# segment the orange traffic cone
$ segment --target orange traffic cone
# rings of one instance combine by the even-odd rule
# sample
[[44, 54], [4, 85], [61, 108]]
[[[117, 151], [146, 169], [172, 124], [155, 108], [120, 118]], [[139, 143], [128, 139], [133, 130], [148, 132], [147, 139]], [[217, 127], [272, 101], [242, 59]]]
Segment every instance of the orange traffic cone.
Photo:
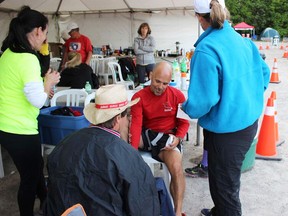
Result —
[[286, 46], [283, 56], [283, 58], [288, 58], [288, 46]]
[[274, 116], [275, 112], [273, 98], [268, 98], [268, 100], [263, 119], [258, 139], [258, 142], [256, 148], [256, 152], [258, 155], [267, 156], [272, 156], [276, 155], [276, 151], [275, 132], [275, 121]]
[[279, 140], [279, 136], [278, 125], [278, 118], [277, 107], [276, 92], [274, 91], [272, 91], [270, 97], [271, 98], [273, 99], [274, 103], [275, 115], [274, 113], [275, 125], [275, 138], [276, 144]]
[[263, 50], [262, 42], [261, 44], [260, 42], [259, 50]]
[[266, 50], [269, 50], [270, 49], [269, 42], [266, 46]]
[[274, 58], [274, 62], [272, 70], [272, 73], [270, 79], [270, 83], [280, 83], [281, 81], [279, 80], [278, 69], [277, 64], [277, 60], [278, 59]]
[[283, 43], [281, 43], [280, 50], [283, 50], [284, 48]]

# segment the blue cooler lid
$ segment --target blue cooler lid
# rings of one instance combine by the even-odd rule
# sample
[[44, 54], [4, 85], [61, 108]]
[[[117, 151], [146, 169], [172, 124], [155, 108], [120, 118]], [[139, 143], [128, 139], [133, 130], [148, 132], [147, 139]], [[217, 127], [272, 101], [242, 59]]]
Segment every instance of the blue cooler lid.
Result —
[[177, 83], [175, 82], [171, 82], [170, 81], [169, 86], [176, 87], [177, 85]]

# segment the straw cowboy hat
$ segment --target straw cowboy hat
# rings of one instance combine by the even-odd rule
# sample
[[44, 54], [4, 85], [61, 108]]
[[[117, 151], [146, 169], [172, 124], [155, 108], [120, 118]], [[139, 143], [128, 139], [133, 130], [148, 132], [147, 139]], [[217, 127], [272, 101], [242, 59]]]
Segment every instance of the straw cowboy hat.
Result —
[[141, 98], [138, 98], [130, 102], [129, 103], [126, 89], [124, 85], [115, 84], [113, 85], [108, 85], [102, 86], [98, 89], [96, 91], [95, 99], [95, 103], [91, 103], [85, 106], [84, 111], [83, 111], [86, 118], [89, 122], [95, 125], [105, 122], [120, 114], [126, 109], [136, 104]]

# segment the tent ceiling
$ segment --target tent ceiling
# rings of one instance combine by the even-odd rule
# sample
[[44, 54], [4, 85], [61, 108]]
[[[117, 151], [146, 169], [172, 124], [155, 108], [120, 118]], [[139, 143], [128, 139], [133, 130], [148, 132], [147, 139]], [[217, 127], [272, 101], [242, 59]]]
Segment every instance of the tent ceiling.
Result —
[[58, 14], [77, 13], [84, 13], [119, 12], [141, 12], [145, 11], [147, 12], [151, 11], [172, 10], [186, 9], [189, 10], [193, 9], [193, 0], [147, 0], [143, 1], [137, 0], [4, 0], [0, 5], [0, 11], [17, 11], [21, 5], [28, 5], [32, 8], [47, 14], [55, 14], [58, 10]]

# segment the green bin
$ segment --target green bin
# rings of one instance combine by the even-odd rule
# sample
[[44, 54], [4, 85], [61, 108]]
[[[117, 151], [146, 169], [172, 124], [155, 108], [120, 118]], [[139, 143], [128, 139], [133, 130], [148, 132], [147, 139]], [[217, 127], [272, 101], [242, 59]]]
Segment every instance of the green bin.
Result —
[[253, 168], [253, 167], [255, 163], [255, 159], [256, 149], [257, 139], [254, 139], [250, 147], [250, 148], [246, 154], [241, 169], [242, 172], [245, 172]]

